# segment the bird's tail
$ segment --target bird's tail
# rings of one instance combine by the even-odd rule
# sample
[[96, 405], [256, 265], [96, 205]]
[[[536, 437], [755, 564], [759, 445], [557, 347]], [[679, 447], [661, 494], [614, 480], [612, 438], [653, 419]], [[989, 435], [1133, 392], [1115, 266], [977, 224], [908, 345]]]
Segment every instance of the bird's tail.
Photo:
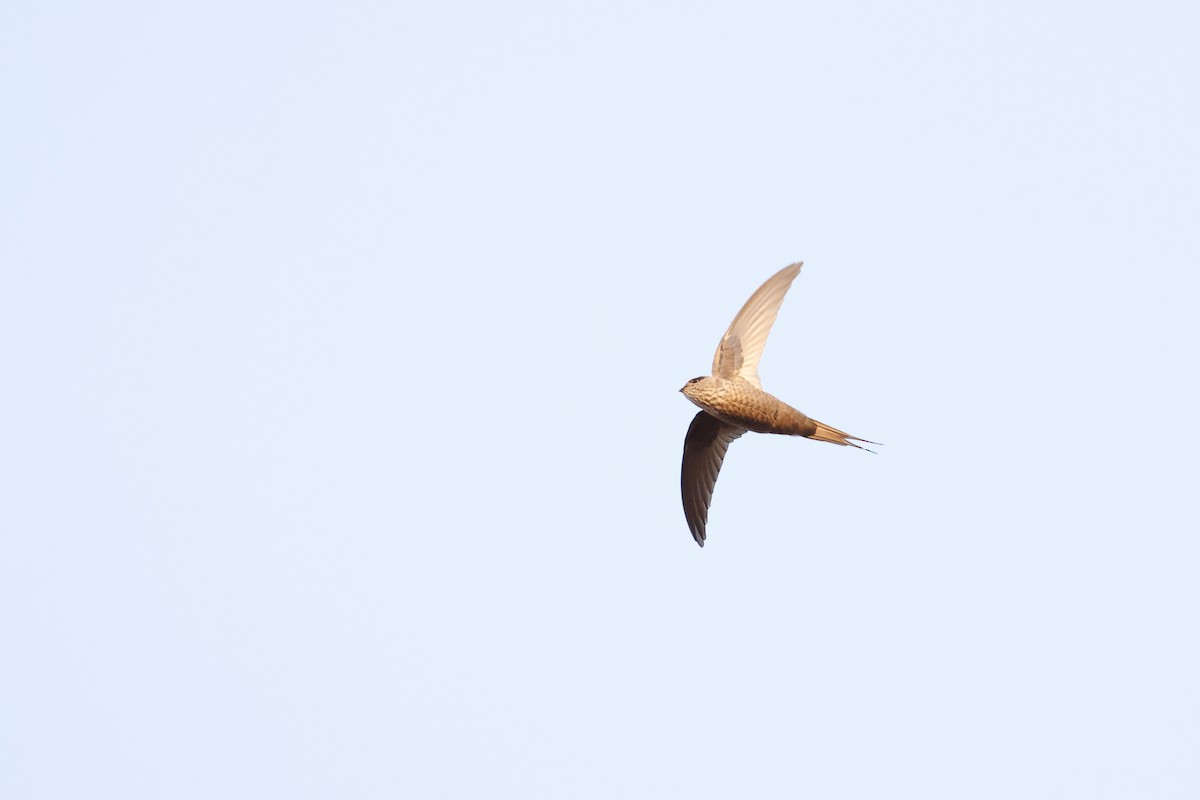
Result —
[[871, 452], [876, 452], [855, 442], [862, 442], [868, 444], [879, 444], [879, 443], [853, 436], [837, 429], [810, 418], [811, 422], [816, 425], [816, 431], [810, 434], [806, 434], [808, 438], [844, 446], [851, 446]]

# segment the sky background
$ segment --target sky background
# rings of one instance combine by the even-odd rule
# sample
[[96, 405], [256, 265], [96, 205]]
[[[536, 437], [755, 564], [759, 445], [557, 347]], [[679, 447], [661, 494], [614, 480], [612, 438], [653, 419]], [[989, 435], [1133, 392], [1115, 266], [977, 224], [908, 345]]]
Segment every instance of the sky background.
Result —
[[[1193, 2], [505, 3], [8, 3], [0, 7], [0, 770], [0, 795], [12, 798], [663, 798], [1194, 798], [1200, 795], [1200, 520], [1196, 511], [1200, 234], [1200, 11]], [[718, 339], [743, 302], [766, 277], [797, 259], [807, 263], [785, 302], [759, 369], [766, 389], [819, 420], [883, 444], [878, 455], [786, 437], [745, 436], [732, 446], [716, 490], [705, 549], [695, 547], [682, 515], [678, 483], [683, 437], [695, 409], [677, 390], [709, 369]]]

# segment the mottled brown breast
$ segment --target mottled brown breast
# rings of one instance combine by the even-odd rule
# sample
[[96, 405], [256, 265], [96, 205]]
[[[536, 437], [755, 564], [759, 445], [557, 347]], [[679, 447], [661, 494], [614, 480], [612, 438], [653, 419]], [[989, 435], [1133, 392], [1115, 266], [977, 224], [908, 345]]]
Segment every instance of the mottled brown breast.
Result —
[[771, 395], [744, 381], [721, 381], [719, 390], [705, 401], [706, 410], [728, 423], [757, 432], [804, 436], [815, 432], [816, 426], [807, 416]]

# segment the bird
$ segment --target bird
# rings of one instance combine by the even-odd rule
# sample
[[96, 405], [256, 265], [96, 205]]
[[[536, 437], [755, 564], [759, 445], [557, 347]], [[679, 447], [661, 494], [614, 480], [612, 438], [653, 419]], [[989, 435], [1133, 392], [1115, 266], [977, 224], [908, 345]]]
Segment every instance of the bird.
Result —
[[685, 438], [682, 463], [681, 486], [684, 514], [693, 538], [700, 547], [705, 545], [708, 513], [717, 477], [730, 444], [747, 432], [802, 436], [819, 441], [871, 451], [857, 443], [878, 444], [849, 434], [813, 419], [763, 390], [757, 370], [768, 336], [787, 292], [801, 270], [802, 261], [784, 268], [765, 281], [750, 297], [735, 317], [720, 341], [713, 360], [712, 375], [692, 378], [679, 390], [693, 403], [701, 409], [692, 420]]

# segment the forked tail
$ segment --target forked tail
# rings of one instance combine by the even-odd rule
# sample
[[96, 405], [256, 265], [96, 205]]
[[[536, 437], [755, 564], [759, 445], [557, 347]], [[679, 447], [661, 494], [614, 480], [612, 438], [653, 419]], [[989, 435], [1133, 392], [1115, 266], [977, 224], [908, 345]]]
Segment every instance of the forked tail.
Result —
[[874, 451], [855, 442], [862, 442], [868, 444], [880, 444], [875, 442], [850, 435], [842, 431], [809, 418], [816, 427], [816, 432], [807, 435], [807, 437], [818, 441], [828, 442], [839, 445], [855, 447], [874, 453]]

